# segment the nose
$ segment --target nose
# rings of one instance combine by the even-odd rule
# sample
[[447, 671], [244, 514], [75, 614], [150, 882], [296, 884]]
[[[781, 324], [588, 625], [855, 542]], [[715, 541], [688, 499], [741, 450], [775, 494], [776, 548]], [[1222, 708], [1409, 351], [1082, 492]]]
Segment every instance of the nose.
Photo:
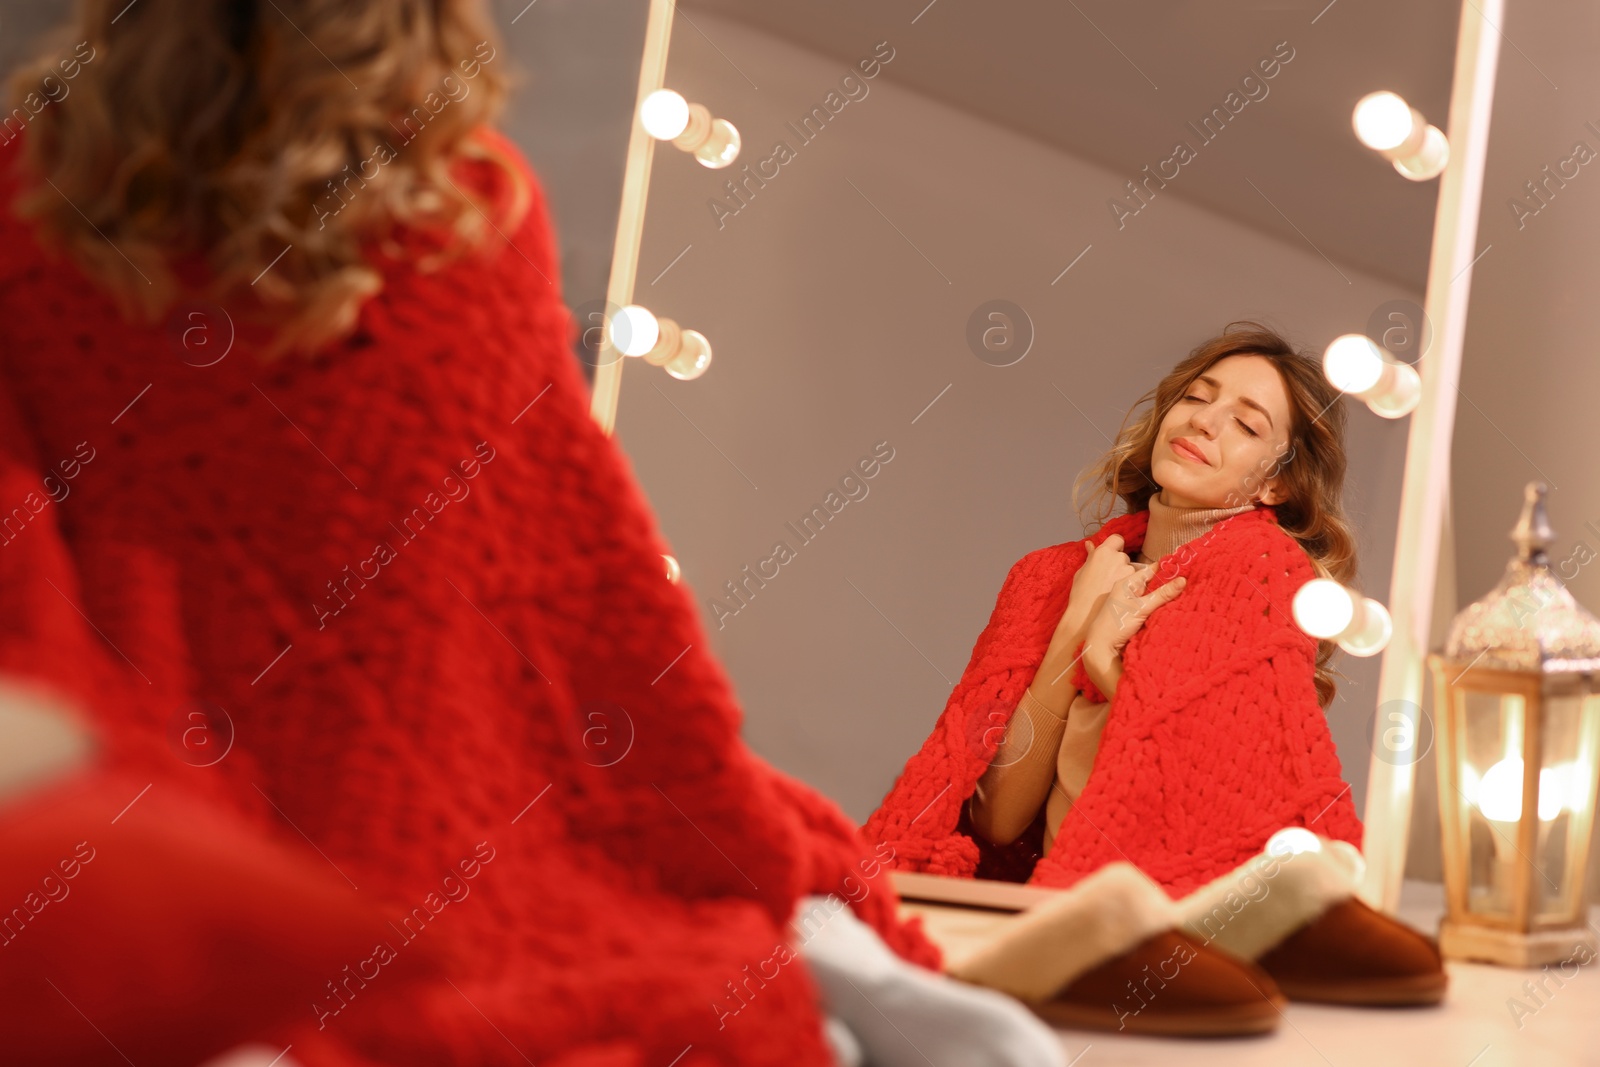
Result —
[[1212, 436], [1212, 430], [1214, 415], [1211, 404], [1205, 404], [1194, 410], [1191, 416], [1191, 424], [1208, 438]]

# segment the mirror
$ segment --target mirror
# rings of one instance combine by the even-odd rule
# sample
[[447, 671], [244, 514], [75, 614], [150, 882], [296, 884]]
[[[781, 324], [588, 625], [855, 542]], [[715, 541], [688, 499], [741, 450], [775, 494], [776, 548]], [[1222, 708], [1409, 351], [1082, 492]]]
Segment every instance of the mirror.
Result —
[[[1442, 128], [1450, 108], [1458, 15], [1454, 4], [1215, 5], [1152, 15], [1105, 3], [974, 9], [936, 3], [772, 5], [719, 0], [676, 9], [664, 84], [738, 126], [743, 149], [732, 166], [712, 170], [665, 144], [656, 146], [632, 298], [709, 337], [717, 359], [704, 375], [686, 382], [635, 361], [617, 401], [616, 428], [742, 703], [750, 747], [866, 821], [927, 737], [961, 677], [1011, 566], [1032, 551], [1091, 535], [1072, 507], [1072, 481], [1103, 454], [1137, 400], [1197, 345], [1236, 319], [1263, 322], [1315, 357], [1339, 334], [1366, 333], [1407, 363], [1428, 347], [1424, 303], [1439, 181], [1409, 181], [1353, 135], [1351, 109], [1368, 92], [1389, 88]], [[1356, 590], [1382, 602], [1389, 595], [1409, 427], [1349, 398], [1343, 507], [1357, 540]], [[1325, 717], [1357, 814], [1365, 803], [1381, 659], [1334, 655], [1338, 691]]]

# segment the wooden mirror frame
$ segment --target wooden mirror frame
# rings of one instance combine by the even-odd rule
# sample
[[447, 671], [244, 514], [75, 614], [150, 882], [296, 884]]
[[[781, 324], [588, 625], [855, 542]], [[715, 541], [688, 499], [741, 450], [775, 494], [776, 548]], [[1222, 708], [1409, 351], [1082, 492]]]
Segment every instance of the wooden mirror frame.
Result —
[[[1503, 0], [1462, 0], [1448, 121], [1449, 161], [1440, 179], [1424, 308], [1425, 323], [1433, 325], [1433, 345], [1420, 359], [1421, 397], [1410, 423], [1388, 607], [1395, 628], [1383, 656], [1376, 708], [1412, 706], [1420, 723], [1444, 523], [1449, 505], [1450, 453], [1473, 267], [1480, 254], [1475, 249], [1503, 15]], [[1406, 863], [1419, 755], [1414, 751], [1404, 763], [1385, 757], [1386, 715], [1374, 717], [1364, 817], [1363, 851], [1367, 866], [1359, 896], [1369, 905], [1393, 915], [1397, 912]]]

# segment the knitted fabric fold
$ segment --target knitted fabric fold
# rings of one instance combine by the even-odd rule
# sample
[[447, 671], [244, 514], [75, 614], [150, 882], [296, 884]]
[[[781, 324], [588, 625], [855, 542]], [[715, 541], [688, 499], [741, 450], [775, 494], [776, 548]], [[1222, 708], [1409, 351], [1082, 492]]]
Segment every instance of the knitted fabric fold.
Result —
[[1362, 831], [1313, 682], [1317, 641], [1299, 629], [1290, 614], [1294, 592], [1316, 575], [1308, 554], [1278, 523], [1275, 509], [1263, 505], [1229, 518], [1162, 560], [1146, 587], [1151, 592], [1181, 574], [1189, 579], [1182, 594], [1155, 611], [1124, 648], [1124, 668], [1087, 785], [1065, 817], [1048, 855], [1040, 856], [1043, 811], [1017, 843], [996, 847], [974, 831], [965, 805], [1004, 734], [1006, 724], [1038, 668], [1069, 599], [1072, 578], [1086, 558], [1086, 545], [1120, 533], [1130, 557], [1142, 546], [1148, 511], [1119, 514], [1088, 538], [1035, 550], [1012, 566], [965, 670], [930, 733], [863, 827], [868, 839], [892, 845], [899, 869], [1065, 887], [1113, 860], [1129, 860], [1176, 898], [1257, 855], [1273, 832], [1296, 825], [1359, 846]]

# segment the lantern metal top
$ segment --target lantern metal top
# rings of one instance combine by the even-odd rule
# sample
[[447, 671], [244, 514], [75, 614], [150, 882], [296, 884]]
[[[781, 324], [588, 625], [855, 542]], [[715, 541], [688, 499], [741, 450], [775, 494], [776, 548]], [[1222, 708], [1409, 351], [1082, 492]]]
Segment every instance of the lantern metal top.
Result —
[[1457, 614], [1451, 624], [1443, 653], [1447, 658], [1485, 668], [1538, 673], [1543, 675], [1600, 672], [1600, 621], [1578, 603], [1549, 568], [1547, 550], [1556, 538], [1547, 516], [1545, 498], [1549, 486], [1539, 480], [1527, 483], [1522, 513], [1509, 535], [1518, 548], [1495, 589]]

